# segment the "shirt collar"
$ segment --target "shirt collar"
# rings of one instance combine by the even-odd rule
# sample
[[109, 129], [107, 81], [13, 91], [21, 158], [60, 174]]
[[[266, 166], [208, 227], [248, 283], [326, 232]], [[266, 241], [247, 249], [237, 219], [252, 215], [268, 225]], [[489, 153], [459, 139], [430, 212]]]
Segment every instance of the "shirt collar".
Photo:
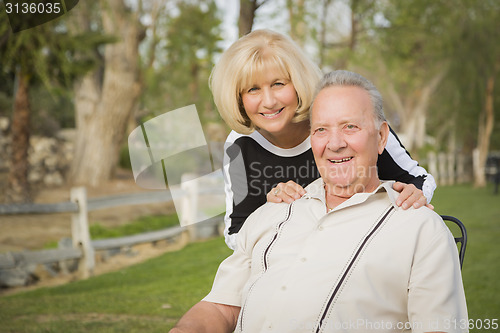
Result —
[[[394, 181], [381, 181], [380, 185], [373, 191], [369, 192], [357, 193], [347, 200], [333, 209], [332, 211], [340, 210], [340, 209], [355, 205], [360, 204], [364, 202], [371, 196], [377, 193], [381, 192], [385, 192], [391, 202], [395, 208], [398, 208], [396, 201], [398, 193], [392, 188]], [[325, 191], [323, 179], [319, 178], [310, 184], [305, 188], [306, 192], [303, 198], [310, 199], [315, 199], [320, 200], [326, 207]]]

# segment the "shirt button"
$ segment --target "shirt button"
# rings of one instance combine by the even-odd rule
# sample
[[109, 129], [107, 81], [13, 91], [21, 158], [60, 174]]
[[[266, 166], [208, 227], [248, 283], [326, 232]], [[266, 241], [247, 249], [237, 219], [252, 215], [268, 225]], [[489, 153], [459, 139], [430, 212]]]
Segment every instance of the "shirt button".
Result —
[[301, 262], [306, 262], [307, 260], [307, 258], [303, 257], [299, 260], [301, 260]]
[[282, 286], [281, 289], [282, 291], [286, 291], [287, 287], [286, 286]]
[[318, 228], [319, 231], [323, 231], [324, 227], [323, 229], [323, 226], [320, 225]]

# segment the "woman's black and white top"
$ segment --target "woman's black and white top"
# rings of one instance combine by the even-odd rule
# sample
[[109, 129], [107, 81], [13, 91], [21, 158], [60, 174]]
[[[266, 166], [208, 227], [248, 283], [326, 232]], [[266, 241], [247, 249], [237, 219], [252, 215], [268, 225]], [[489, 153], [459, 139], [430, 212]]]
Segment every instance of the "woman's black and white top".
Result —
[[[266, 194], [279, 183], [292, 180], [304, 187], [320, 177], [313, 156], [309, 137], [296, 147], [289, 149], [280, 148], [272, 144], [259, 133], [255, 131], [249, 135], [243, 135], [232, 131], [225, 142], [224, 169], [224, 175], [226, 199], [225, 229], [224, 233], [227, 244], [231, 249], [235, 249], [235, 237], [248, 216], [256, 209], [267, 201]], [[395, 180], [406, 183], [411, 183], [422, 190], [429, 203], [437, 186], [433, 177], [423, 168], [414, 161], [391, 129], [385, 150], [379, 157], [377, 165], [380, 180]]]

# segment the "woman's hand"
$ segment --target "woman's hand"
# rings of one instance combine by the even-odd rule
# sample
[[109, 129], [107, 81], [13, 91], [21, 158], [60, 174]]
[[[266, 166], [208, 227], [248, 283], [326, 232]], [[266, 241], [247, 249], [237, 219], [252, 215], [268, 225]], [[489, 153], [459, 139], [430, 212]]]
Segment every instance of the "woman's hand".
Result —
[[300, 198], [306, 193], [302, 186], [290, 180], [286, 183], [279, 183], [276, 187], [272, 188], [270, 192], [267, 195], [267, 201], [269, 202], [278, 203], [283, 202], [290, 203]]
[[431, 209], [434, 209], [434, 206], [430, 204], [427, 204], [427, 200], [422, 191], [412, 184], [407, 184], [400, 182], [396, 182], [392, 185], [394, 190], [400, 193], [396, 201], [396, 204], [401, 207], [405, 210], [412, 206], [417, 209], [425, 205], [426, 206]]

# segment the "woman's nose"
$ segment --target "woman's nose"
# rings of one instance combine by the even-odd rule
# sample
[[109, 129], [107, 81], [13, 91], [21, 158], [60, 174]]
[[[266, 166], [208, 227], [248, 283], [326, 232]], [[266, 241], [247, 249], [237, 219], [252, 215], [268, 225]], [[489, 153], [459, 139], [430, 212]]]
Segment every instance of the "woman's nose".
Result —
[[271, 89], [267, 88], [265, 89], [263, 89], [263, 106], [270, 109], [274, 107], [276, 103], [276, 99], [274, 93]]

